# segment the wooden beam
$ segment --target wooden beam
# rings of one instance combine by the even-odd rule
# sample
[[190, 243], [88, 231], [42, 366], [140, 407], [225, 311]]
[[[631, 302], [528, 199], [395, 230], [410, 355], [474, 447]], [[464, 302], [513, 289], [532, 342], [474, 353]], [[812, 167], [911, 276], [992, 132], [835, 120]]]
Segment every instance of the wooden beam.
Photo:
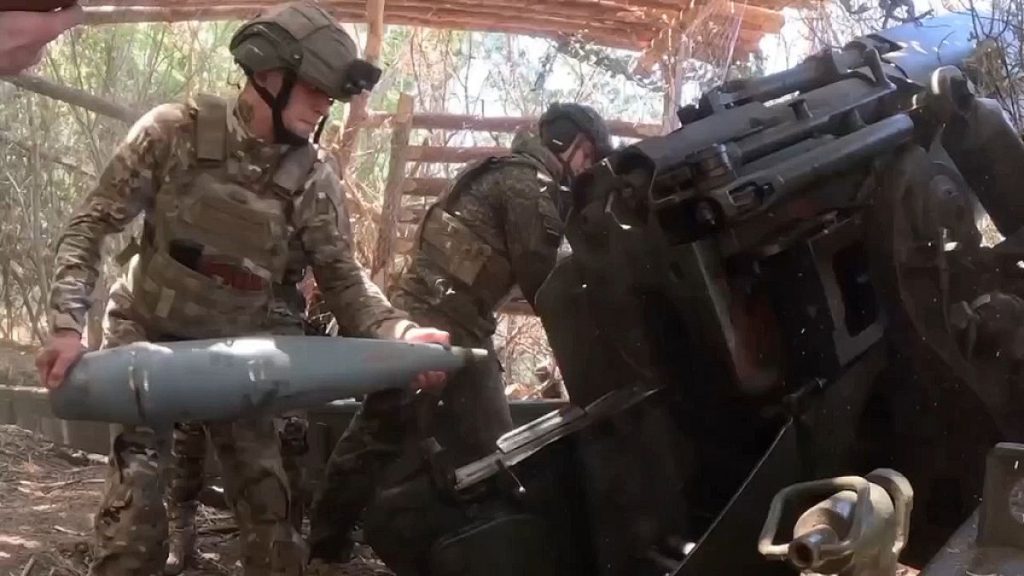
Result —
[[[458, 30], [486, 31], [528, 36], [561, 38], [568, 34], [579, 33], [586, 39], [606, 46], [640, 51], [646, 44], [645, 38], [632, 36], [627, 33], [615, 34], [607, 30], [603, 35], [590, 32], [581, 32], [578, 26], [566, 26], [536, 25], [527, 22], [503, 23], [488, 22], [477, 19], [444, 19], [426, 15], [391, 14], [385, 16], [385, 23], [392, 24]], [[259, 14], [259, 7], [226, 5], [206, 8], [154, 7], [128, 7], [112, 9], [105, 7], [86, 7], [85, 23], [91, 25], [129, 23], [236, 20], [246, 20]], [[334, 9], [334, 14], [340, 19], [346, 21], [357, 21], [364, 17], [365, 12], [345, 9]], [[648, 31], [643, 36], [653, 36], [653, 31]]]
[[500, 147], [455, 147], [433, 146], [409, 146], [407, 160], [424, 163], [462, 163], [485, 158], [491, 156], [508, 154], [509, 149]]
[[408, 206], [400, 208], [396, 220], [398, 223], [403, 224], [418, 225], [425, 215], [428, 208], [427, 206]]
[[[634, 22], [654, 19], [666, 12], [676, 12], [699, 8], [704, 1], [676, 0], [664, 2], [625, 2], [578, 0], [527, 0], [523, 1], [509, 0], [396, 0], [394, 8], [414, 8], [428, 14], [435, 10], [456, 9], [468, 9], [479, 15], [502, 16], [513, 14], [520, 17], [527, 13], [542, 12], [552, 17], [573, 18], [581, 21], [592, 20], [613, 20], [621, 22]], [[89, 6], [111, 9], [131, 7], [163, 8], [172, 7], [199, 9], [215, 5], [209, 0], [93, 0], [85, 0]], [[818, 0], [754, 0], [746, 6], [776, 10], [793, 5], [810, 4]], [[259, 9], [274, 5], [275, 0], [230, 0], [230, 4], [234, 6]], [[343, 7], [351, 9], [366, 9], [360, 0], [323, 0], [323, 4], [328, 8]]]
[[[742, 14], [742, 27], [748, 29], [771, 33], [777, 33], [785, 23], [785, 16], [780, 10], [752, 4], [745, 4], [729, 1], [709, 17], [712, 21], [720, 23], [727, 22], [735, 14]], [[681, 21], [684, 28], [688, 22], [700, 17], [700, 11], [705, 9], [712, 2], [703, 2], [692, 8], [688, 7], [681, 10], [677, 8], [671, 10], [651, 9], [647, 13], [652, 22], [661, 20], [663, 29], [665, 23], [675, 22], [677, 27]]]
[[[665, 28], [661, 22], [637, 22], [607, 19], [596, 20], [584, 11], [575, 17], [549, 17], [543, 9], [531, 11], [520, 8], [502, 8], [513, 12], [497, 14], [485, 6], [463, 5], [452, 6], [414, 3], [410, 0], [394, 0], [398, 7], [384, 11], [384, 19], [386, 23], [449, 29], [478, 30], [533, 36], [560, 37], [576, 34], [589, 41], [608, 46], [637, 50], [644, 48]], [[86, 22], [92, 24], [124, 22], [167, 22], [189, 20], [250, 19], [269, 3], [242, 3], [246, 0], [235, 0], [232, 4], [215, 6], [191, 4], [169, 3], [155, 5], [86, 6]], [[352, 21], [363, 20], [367, 15], [366, 7], [357, 3], [338, 1], [327, 5], [339, 18]], [[748, 30], [758, 35], [762, 34], [761, 30]], [[765, 27], [756, 23], [757, 28]]]
[[132, 124], [143, 114], [136, 110], [93, 95], [76, 88], [60, 85], [40, 77], [26, 74], [21, 74], [13, 76], [2, 76], [1, 79], [20, 88], [94, 112], [101, 115], [119, 120], [128, 124]]
[[450, 184], [450, 180], [443, 178], [407, 178], [403, 187], [403, 194], [407, 196], [420, 197], [436, 197], [446, 191]]
[[[572, 20], [577, 22], [598, 24], [642, 22], [651, 17], [647, 8], [592, 2], [545, 2], [534, 11], [524, 11], [524, 3], [517, 3], [513, 0], [448, 0], [440, 2], [432, 0], [389, 0], [386, 15], [398, 12], [413, 13], [428, 16], [441, 11], [456, 13], [462, 12], [475, 17], [488, 18], [496, 22], [531, 15], [541, 15], [545, 17]], [[131, 0], [125, 4], [141, 7], [175, 7], [196, 9], [211, 6], [209, 0], [171, 2], [167, 0]], [[363, 0], [326, 0], [321, 3], [325, 8], [358, 11], [367, 9]], [[261, 7], [273, 3], [266, 0], [230, 0], [230, 4], [241, 7]]]
[[390, 285], [390, 278], [394, 253], [394, 241], [397, 227], [406, 166], [409, 156], [409, 140], [411, 132], [411, 122], [413, 107], [413, 98], [410, 94], [402, 93], [399, 98], [396, 117], [392, 134], [388, 173], [384, 191], [384, 199], [371, 273], [375, 282], [385, 291]]
[[[368, 117], [367, 108], [369, 93], [354, 97], [349, 105], [349, 111], [341, 137], [340, 148], [336, 157], [341, 170], [348, 172], [350, 162], [358, 144], [358, 135], [362, 125]], [[375, 65], [379, 62], [381, 49], [384, 25], [384, 12], [385, 0], [366, 0], [368, 34], [364, 51], [364, 59]]]
[[236, 5], [193, 7], [179, 7], [170, 4], [163, 6], [84, 6], [84, 24], [89, 25], [135, 23], [202, 21], [247, 20], [256, 17], [264, 6], [240, 6]]
[[[535, 126], [538, 119], [529, 117], [486, 117], [437, 113], [419, 113], [414, 115], [412, 123], [413, 128], [426, 129], [437, 129], [455, 131], [465, 130], [470, 131], [499, 132], [504, 133], [513, 132], [521, 128]], [[610, 131], [613, 135], [631, 138], [643, 138], [661, 134], [660, 127], [656, 125], [636, 123], [618, 120], [606, 120]]]

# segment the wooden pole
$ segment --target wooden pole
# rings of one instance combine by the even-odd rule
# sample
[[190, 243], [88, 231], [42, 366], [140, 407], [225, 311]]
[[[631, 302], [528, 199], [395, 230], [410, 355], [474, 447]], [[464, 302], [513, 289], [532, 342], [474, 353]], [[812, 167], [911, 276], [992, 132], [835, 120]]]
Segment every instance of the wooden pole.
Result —
[[403, 195], [417, 197], [435, 197], [446, 191], [450, 182], [447, 178], [429, 178], [407, 178], [402, 188]]
[[[424, 5], [403, 5], [385, 12], [384, 21], [391, 24], [459, 30], [478, 30], [539, 37], [563, 38], [567, 35], [577, 34], [586, 41], [610, 47], [643, 51], [666, 28], [658, 22], [636, 22], [629, 19], [595, 21], [584, 11], [574, 18], [555, 18], [544, 15], [544, 10], [517, 10], [515, 19], [493, 13], [485, 6], [477, 8], [461, 7], [431, 7]], [[148, 5], [89, 6], [85, 8], [87, 24], [142, 22], [166, 22], [247, 19], [257, 14], [262, 4], [227, 5], [207, 6], [192, 4], [181, 6], [167, 1]], [[739, 51], [754, 51], [763, 32], [775, 26], [778, 18], [772, 21], [751, 23], [752, 30], [743, 29], [740, 34]], [[366, 14], [366, 8], [348, 3], [328, 4], [337, 17], [351, 21], [362, 20]]]
[[142, 114], [136, 110], [101, 98], [76, 88], [60, 85], [40, 77], [26, 74], [20, 74], [13, 76], [2, 76], [0, 79], [19, 87], [69, 104], [89, 110], [98, 114], [119, 120], [128, 124], [133, 124]]
[[481, 146], [473, 147], [420, 146], [408, 146], [408, 160], [424, 163], [463, 163], [478, 160], [492, 156], [498, 156], [507, 154], [509, 149], [501, 147], [485, 147]]
[[[667, 133], [678, 128], [680, 124], [677, 113], [679, 108], [682, 85], [683, 57], [683, 42], [675, 50], [665, 55], [660, 63], [663, 73], [663, 77], [670, 79], [670, 84], [665, 91], [663, 99], [663, 131]], [[685, 42], [686, 38], [678, 38], [679, 34], [676, 39]]]
[[[588, 25], [615, 26], [622, 24], [660, 23], [683, 10], [692, 9], [691, 3], [674, 0], [660, 5], [648, 3], [624, 2], [557, 0], [538, 0], [531, 2], [516, 0], [388, 0], [388, 13], [397, 12], [409, 14], [422, 13], [434, 14], [440, 12], [468, 16], [496, 23], [517, 19], [544, 18], [571, 21], [584, 28]], [[210, 0], [128, 0], [119, 2], [118, 8], [132, 8], [152, 11], [161, 7], [195, 11], [201, 14], [213, 7]], [[750, 15], [750, 21], [772, 27], [782, 17], [775, 9], [752, 6], [758, 10]], [[234, 10], [256, 9], [274, 4], [274, 0], [229, 0], [218, 4], [220, 8], [228, 7]], [[329, 0], [321, 3], [327, 8], [359, 12], [367, 10], [366, 0]], [[765, 0], [754, 0], [758, 5], [765, 4]], [[791, 4], [791, 0], [778, 0], [782, 3]], [[93, 0], [94, 5], [102, 1]]]
[[404, 93], [400, 95], [392, 134], [388, 174], [385, 186], [382, 210], [378, 235], [371, 273], [373, 279], [384, 291], [389, 287], [398, 217], [400, 208], [408, 154], [414, 98], [409, 94]]
[[[413, 128], [451, 130], [451, 131], [468, 130], [491, 132], [513, 132], [524, 127], [535, 126], [538, 119], [531, 117], [484, 117], [465, 115], [438, 113], [418, 113], [413, 116], [412, 124]], [[636, 123], [619, 120], [605, 120], [612, 135], [630, 138], [642, 138], [659, 135], [660, 127], [656, 125]]]
[[[349, 171], [351, 159], [358, 146], [358, 137], [361, 127], [369, 118], [367, 111], [369, 94], [363, 94], [352, 99], [349, 108], [349, 113], [342, 132], [339, 150], [336, 156], [339, 165], [344, 174]], [[378, 64], [380, 57], [384, 25], [384, 10], [385, 0], [367, 0], [366, 13], [368, 32], [364, 53], [364, 58], [371, 63]]]

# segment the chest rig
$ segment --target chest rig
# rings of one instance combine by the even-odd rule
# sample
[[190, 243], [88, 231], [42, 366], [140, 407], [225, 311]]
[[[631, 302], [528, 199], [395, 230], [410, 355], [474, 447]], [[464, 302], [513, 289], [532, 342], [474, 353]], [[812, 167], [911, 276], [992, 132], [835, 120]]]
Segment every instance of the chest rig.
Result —
[[224, 99], [202, 95], [195, 100], [194, 159], [166, 175], [151, 210], [147, 211], [141, 249], [129, 268], [135, 311], [150, 331], [190, 338], [226, 337], [264, 331], [269, 327], [276, 291], [280, 288], [289, 260], [289, 242], [293, 234], [289, 221], [296, 196], [300, 194], [317, 158], [312, 146], [284, 149], [230, 134], [228, 127], [228, 109]]
[[500, 300], [506, 296], [516, 282], [504, 240], [489, 239], [473, 230], [458, 214], [457, 207], [461, 197], [477, 179], [490, 170], [503, 166], [516, 165], [529, 167], [536, 170], [538, 181], [554, 202], [559, 197], [560, 185], [550, 177], [549, 172], [542, 162], [525, 155], [515, 154], [507, 156], [487, 158], [470, 165], [457, 177], [453, 186], [426, 212], [417, 243], [420, 256], [431, 261], [447, 278], [423, 278], [436, 292], [435, 303], [442, 304], [450, 287], [471, 294], [480, 315], [490, 317]]

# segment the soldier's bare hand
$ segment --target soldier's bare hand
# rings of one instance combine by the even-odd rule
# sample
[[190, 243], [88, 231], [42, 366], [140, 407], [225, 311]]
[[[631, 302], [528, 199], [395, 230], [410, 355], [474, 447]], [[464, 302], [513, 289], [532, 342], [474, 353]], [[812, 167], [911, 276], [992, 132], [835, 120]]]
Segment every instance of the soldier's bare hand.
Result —
[[45, 46], [67, 30], [83, 22], [83, 11], [78, 5], [53, 12], [0, 12], [0, 75], [16, 74], [38, 63], [42, 57]]
[[[429, 327], [418, 327], [407, 330], [402, 340], [413, 343], [428, 343], [439, 344], [449, 346], [451, 341], [450, 333]], [[417, 376], [412, 385], [414, 389], [425, 390], [430, 392], [440, 390], [444, 386], [446, 379], [446, 374], [443, 372], [426, 372]]]
[[58, 330], [40, 351], [36, 359], [36, 365], [41, 384], [46, 387], [52, 389], [58, 388], [64, 381], [70, 369], [81, 356], [85, 350], [81, 342], [81, 335], [73, 330]]

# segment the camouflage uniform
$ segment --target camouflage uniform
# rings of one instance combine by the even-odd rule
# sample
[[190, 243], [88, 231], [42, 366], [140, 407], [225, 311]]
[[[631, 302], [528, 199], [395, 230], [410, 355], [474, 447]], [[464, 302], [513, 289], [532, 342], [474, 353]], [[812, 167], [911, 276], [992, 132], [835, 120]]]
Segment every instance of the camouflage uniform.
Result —
[[[207, 458], [207, 433], [201, 422], [175, 423], [170, 451], [171, 459], [166, 497], [166, 505], [169, 522], [169, 547], [165, 573], [170, 576], [179, 575], [194, 558], [196, 531], [195, 520], [199, 505], [199, 498], [205, 483], [205, 465]], [[301, 533], [307, 496], [303, 458], [308, 453], [307, 432], [309, 423], [303, 411], [294, 411], [274, 419], [280, 441], [282, 461], [292, 498], [289, 517], [296, 531]], [[310, 335], [327, 335], [327, 329], [308, 313], [313, 305], [322, 309], [324, 305], [322, 298], [308, 290], [309, 285], [315, 285], [311, 270], [307, 269], [305, 278], [299, 284], [305, 306], [304, 319], [306, 333]], [[329, 316], [325, 309], [322, 314]]]
[[[392, 301], [418, 323], [437, 327], [451, 333], [453, 345], [489, 348], [496, 325], [494, 311], [516, 283], [530, 302], [553, 266], [563, 231], [557, 205], [560, 200], [563, 163], [533, 135], [520, 133], [514, 142], [512, 156], [490, 159], [469, 167], [458, 177], [453, 187], [429, 210], [419, 231], [418, 251], [410, 267], [399, 280]], [[388, 392], [367, 396], [364, 405], [334, 449], [327, 466], [326, 477], [311, 509], [311, 556], [331, 562], [343, 561], [351, 549], [348, 534], [381, 480], [382, 474], [395, 460], [410, 432], [413, 407], [400, 392]], [[470, 461], [494, 450], [496, 440], [513, 426], [497, 361], [468, 368], [448, 380], [436, 418], [436, 435], [441, 444], [454, 452], [458, 461]]]
[[[399, 333], [404, 316], [392, 307], [353, 259], [349, 226], [335, 169], [310, 146], [288, 146], [261, 142], [248, 135], [229, 103], [207, 96], [187, 105], [159, 105], [136, 123], [59, 241], [50, 313], [51, 327], [81, 331], [97, 276], [104, 236], [121, 231], [141, 212], [146, 217], [140, 250], [113, 288], [105, 316], [104, 348], [141, 340], [158, 341], [264, 333], [302, 333], [301, 319], [289, 310], [302, 269], [297, 263], [311, 262], [328, 306], [348, 332], [366, 337], [392, 337]], [[245, 574], [301, 574], [304, 559], [301, 540], [288, 520], [290, 497], [277, 434], [270, 419], [205, 424], [224, 472], [226, 492], [240, 528]], [[163, 502], [160, 449], [165, 446], [170, 432], [127, 426], [113, 441], [105, 494], [95, 521], [97, 540], [91, 575], [150, 575], [162, 572], [167, 552], [168, 525]]]
[[[195, 552], [195, 520], [199, 504], [199, 498], [205, 483], [205, 464], [207, 457], [207, 436], [205, 427], [199, 422], [175, 423], [170, 451], [171, 458], [166, 499], [167, 514], [169, 522], [169, 547], [165, 573], [169, 575], [180, 574], [190, 562]], [[280, 443], [283, 468], [288, 479], [288, 485], [291, 495], [289, 518], [296, 531], [301, 532], [307, 493], [305, 489], [305, 478], [302, 459], [308, 451], [307, 437], [308, 421], [304, 414], [296, 412], [287, 414], [275, 419], [275, 426]]]

